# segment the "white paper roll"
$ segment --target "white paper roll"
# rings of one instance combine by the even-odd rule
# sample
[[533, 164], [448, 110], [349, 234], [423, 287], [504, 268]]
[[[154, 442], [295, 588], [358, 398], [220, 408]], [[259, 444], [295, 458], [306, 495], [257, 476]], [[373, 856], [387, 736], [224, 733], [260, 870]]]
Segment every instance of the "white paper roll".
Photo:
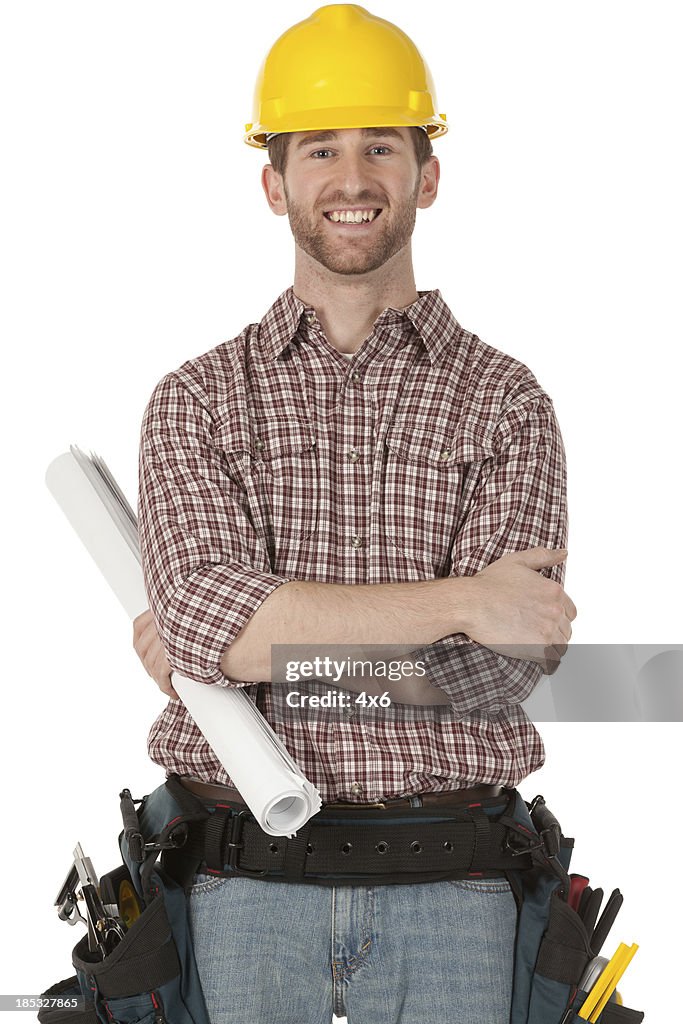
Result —
[[132, 551], [119, 526], [91, 481], [85, 474], [73, 452], [66, 452], [51, 462], [46, 472], [46, 484], [131, 619], [135, 618], [150, 606], [145, 591], [139, 554]]
[[174, 673], [172, 677], [173, 686], [219, 760], [226, 768], [240, 794], [265, 831], [274, 836], [293, 835], [321, 807], [318, 791], [300, 772], [274, 732], [242, 689], [227, 688], [219, 684], [207, 685]]
[[[317, 790], [303, 775], [278, 737], [242, 689], [201, 683], [173, 673], [173, 686], [191, 716], [264, 831], [273, 836], [292, 836], [320, 809], [321, 799]], [[132, 620], [150, 606], [144, 586], [134, 514], [103, 460], [93, 454], [89, 458], [75, 446], [53, 460], [46, 471], [46, 484]]]

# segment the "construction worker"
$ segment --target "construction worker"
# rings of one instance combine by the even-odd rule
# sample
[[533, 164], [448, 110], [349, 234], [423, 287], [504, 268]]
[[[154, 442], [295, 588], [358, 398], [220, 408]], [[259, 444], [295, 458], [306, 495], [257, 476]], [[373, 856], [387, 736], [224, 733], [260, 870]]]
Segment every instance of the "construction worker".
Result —
[[[567, 532], [564, 450], [551, 401], [526, 365], [485, 344], [459, 324], [438, 290], [416, 291], [411, 246], [417, 212], [436, 202], [441, 169], [431, 143], [447, 131], [428, 68], [414, 44], [399, 28], [355, 5], [324, 6], [276, 40], [260, 71], [246, 143], [269, 152], [260, 181], [274, 214], [288, 217], [295, 244], [295, 280], [256, 325], [165, 376], [154, 389], [143, 418], [140, 454], [139, 534], [150, 609], [134, 621], [134, 648], [158, 687], [172, 698], [149, 734], [150, 757], [209, 801], [239, 802], [239, 794], [174, 693], [171, 670], [206, 683], [253, 687], [258, 705], [327, 806], [407, 817], [426, 808], [446, 817], [494, 800], [544, 763], [543, 744], [519, 705], [565, 652], [577, 610], [563, 588]], [[508, 1024], [517, 908], [505, 875], [487, 871], [409, 884], [304, 884], [198, 871], [188, 891], [191, 934], [210, 1019], [217, 1024], [329, 1024], [333, 1012], [354, 1024]], [[317, 710], [282, 719], [288, 685], [270, 675], [273, 644], [351, 644], [403, 652], [401, 675], [369, 682], [346, 675], [341, 686], [348, 693], [387, 693], [392, 706], [365, 717], [362, 706], [348, 715]], [[232, 240], [248, 256], [248, 238]]]

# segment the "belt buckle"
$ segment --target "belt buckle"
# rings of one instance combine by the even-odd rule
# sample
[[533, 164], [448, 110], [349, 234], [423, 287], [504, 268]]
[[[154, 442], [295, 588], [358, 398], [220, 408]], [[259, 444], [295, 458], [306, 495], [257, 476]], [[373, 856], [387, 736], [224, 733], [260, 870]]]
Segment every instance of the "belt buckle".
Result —
[[242, 849], [244, 844], [241, 842], [244, 822], [245, 817], [251, 813], [248, 807], [232, 815], [230, 822], [230, 838], [227, 844], [228, 854], [227, 864], [231, 871], [236, 875], [245, 877], [258, 878], [265, 876], [268, 870], [254, 871], [240, 867], [238, 860], [238, 851]]

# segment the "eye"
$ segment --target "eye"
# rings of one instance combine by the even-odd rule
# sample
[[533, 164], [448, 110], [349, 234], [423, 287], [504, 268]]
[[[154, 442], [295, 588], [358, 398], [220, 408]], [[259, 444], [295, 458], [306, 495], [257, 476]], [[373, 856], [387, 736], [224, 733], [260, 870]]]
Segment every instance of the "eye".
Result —
[[383, 149], [388, 152], [391, 152], [390, 147], [389, 147], [382, 145], [372, 146], [372, 150]]
[[316, 157], [318, 154], [323, 153], [328, 153], [332, 152], [328, 149], [320, 149], [311, 153], [311, 156]]

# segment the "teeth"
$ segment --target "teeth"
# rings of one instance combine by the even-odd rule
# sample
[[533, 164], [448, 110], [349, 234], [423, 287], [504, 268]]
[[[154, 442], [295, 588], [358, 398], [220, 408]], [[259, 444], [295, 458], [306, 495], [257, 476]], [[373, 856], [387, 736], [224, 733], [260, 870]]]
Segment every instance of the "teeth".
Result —
[[332, 211], [328, 213], [328, 217], [334, 222], [351, 223], [371, 222], [376, 216], [376, 210], [350, 211], [342, 211]]

